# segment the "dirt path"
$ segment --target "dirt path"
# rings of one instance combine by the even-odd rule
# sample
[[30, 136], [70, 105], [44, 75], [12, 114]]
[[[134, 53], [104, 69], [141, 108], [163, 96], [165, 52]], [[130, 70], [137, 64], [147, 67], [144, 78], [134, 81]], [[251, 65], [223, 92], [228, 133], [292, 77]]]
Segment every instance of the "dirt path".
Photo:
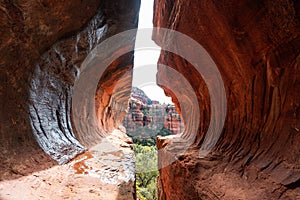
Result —
[[56, 199], [54, 200], [65, 199], [83, 200], [90, 199], [108, 200], [121, 199], [128, 200], [133, 199], [135, 170], [134, 167], [134, 155], [128, 143], [124, 142], [123, 133], [117, 130], [109, 137], [104, 138], [102, 142], [85, 153], [77, 157], [67, 164], [59, 166], [55, 166], [49, 169], [16, 179], [7, 181], [0, 182], [0, 200], [15, 200]]

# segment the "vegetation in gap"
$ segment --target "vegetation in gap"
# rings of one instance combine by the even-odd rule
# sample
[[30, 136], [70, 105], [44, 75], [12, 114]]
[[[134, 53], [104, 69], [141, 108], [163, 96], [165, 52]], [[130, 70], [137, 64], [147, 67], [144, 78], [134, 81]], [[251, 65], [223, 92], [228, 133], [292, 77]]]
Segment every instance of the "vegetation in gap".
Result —
[[138, 127], [135, 131], [127, 133], [132, 139], [135, 145], [136, 144], [137, 144], [145, 146], [156, 146], [156, 137], [157, 135], [164, 136], [171, 135], [172, 133], [171, 131], [165, 128], [163, 128], [157, 133], [153, 133], [153, 130], [148, 127]]
[[158, 160], [157, 148], [154, 146], [145, 146], [138, 144], [134, 144], [134, 150], [136, 157], [136, 183], [137, 197], [141, 200], [157, 200], [158, 198], [157, 186], [158, 170], [157, 164]]
[[157, 135], [164, 136], [175, 134], [170, 130], [168, 128], [168, 116], [174, 114], [178, 114], [174, 112], [174, 106], [170, 104], [160, 104], [158, 101], [152, 100], [139, 88], [133, 87], [127, 115], [123, 121], [123, 123], [126, 128], [127, 135], [131, 137], [134, 143], [134, 149], [136, 161], [135, 163], [136, 171], [136, 187], [137, 199], [142, 200], [157, 200], [158, 198], [157, 184], [158, 174], [158, 151], [156, 147], [156, 139]]
[[[136, 187], [137, 195], [138, 199], [143, 200], [157, 200], [158, 198], [157, 184], [158, 174], [158, 151], [156, 147], [156, 135], [160, 135], [164, 136], [172, 134], [172, 132], [166, 128], [162, 128], [157, 134], [152, 134], [152, 136], [148, 138], [144, 138], [144, 135], [141, 136], [141, 131], [140, 133], [138, 129], [134, 134], [129, 135], [133, 138], [134, 144], [134, 149], [136, 160]], [[149, 129], [149, 130], [144, 127], [143, 131], [148, 130], [151, 134], [153, 130]]]

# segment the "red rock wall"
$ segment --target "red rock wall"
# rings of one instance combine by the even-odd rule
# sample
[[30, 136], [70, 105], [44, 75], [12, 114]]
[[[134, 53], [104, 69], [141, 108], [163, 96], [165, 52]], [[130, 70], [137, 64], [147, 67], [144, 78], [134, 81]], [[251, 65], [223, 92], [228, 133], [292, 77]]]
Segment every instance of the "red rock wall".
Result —
[[[239, 1], [235, 0], [223, 1], [211, 0], [205, 1], [155, 0], [154, 26], [173, 29], [183, 33], [195, 40], [205, 48], [216, 64], [221, 74], [225, 87], [227, 99], [227, 113], [222, 135], [214, 149], [206, 158], [200, 159], [195, 148], [186, 152], [173, 164], [160, 170], [160, 199], [295, 199], [300, 198], [300, 130], [300, 117], [299, 113], [300, 95], [300, 83], [299, 54], [300, 50], [299, 7], [299, 1], [284, 0], [272, 1], [247, 0]], [[195, 142], [196, 149], [200, 147], [210, 119], [210, 104], [208, 92], [202, 78], [196, 73], [192, 65], [172, 53], [162, 52], [159, 62], [172, 67], [184, 75], [194, 89], [200, 106], [201, 116], [198, 133]], [[164, 70], [159, 69], [159, 79], [167, 80], [180, 87], [180, 83], [168, 76]], [[161, 153], [158, 160], [163, 167], [167, 154]], [[179, 96], [174, 97], [172, 91], [166, 91], [178, 103]], [[162, 44], [155, 32], [153, 36], [157, 43]], [[165, 39], [172, 41], [172, 35]]]
[[[116, 2], [104, 1], [51, 1], [45, 0], [41, 1], [27, 0], [14, 1], [2, 0], [0, 4], [0, 126], [0, 180], [27, 174], [56, 164], [48, 155], [60, 163], [64, 163], [79, 153], [83, 152], [85, 148], [95, 143], [109, 131], [121, 123], [121, 116], [115, 116], [106, 112], [106, 124], [98, 124], [102, 134], [85, 136], [76, 135], [71, 119], [71, 97], [75, 80], [79, 75], [81, 63], [92, 49], [103, 40], [122, 31], [137, 27], [139, 1], [120, 1]], [[112, 63], [100, 82], [95, 99], [100, 101], [105, 98], [111, 100], [110, 88], [119, 77], [131, 68], [133, 56], [131, 52]], [[126, 87], [115, 94], [114, 101], [126, 102], [130, 96], [131, 75], [129, 73], [123, 83]], [[112, 109], [122, 110], [124, 106], [116, 109], [112, 100], [95, 105], [98, 111], [108, 107]], [[98, 117], [99, 123], [105, 116], [100, 114]], [[103, 92], [108, 95], [100, 96]], [[48, 154], [44, 153], [40, 147]]]

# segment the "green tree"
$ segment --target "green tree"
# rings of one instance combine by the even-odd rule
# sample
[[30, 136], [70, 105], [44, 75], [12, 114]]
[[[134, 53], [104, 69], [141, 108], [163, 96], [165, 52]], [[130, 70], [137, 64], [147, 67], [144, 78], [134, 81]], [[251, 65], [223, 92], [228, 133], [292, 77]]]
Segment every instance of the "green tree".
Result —
[[157, 150], [155, 146], [143, 146], [138, 144], [134, 144], [134, 149], [136, 157], [136, 181], [137, 195], [140, 199], [151, 200], [157, 200], [157, 184], [158, 170], [157, 161], [158, 157]]

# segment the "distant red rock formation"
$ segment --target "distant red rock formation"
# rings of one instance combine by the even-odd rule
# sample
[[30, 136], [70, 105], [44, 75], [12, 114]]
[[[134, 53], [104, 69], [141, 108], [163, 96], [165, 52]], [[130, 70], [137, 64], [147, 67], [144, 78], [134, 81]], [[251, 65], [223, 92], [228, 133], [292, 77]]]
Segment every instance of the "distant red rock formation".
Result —
[[150, 129], [156, 129], [165, 128], [173, 132], [173, 134], [178, 134], [182, 132], [184, 127], [184, 124], [174, 105], [167, 104], [160, 104], [159, 101], [149, 99], [143, 91], [135, 87], [132, 91], [131, 98], [129, 102], [129, 109], [127, 115], [124, 117], [123, 124], [128, 132], [134, 131], [139, 126], [149, 126]]
[[184, 127], [183, 122], [180, 116], [174, 108], [175, 112], [171, 112], [166, 115], [164, 122], [164, 127], [169, 130], [173, 132], [174, 134], [178, 134], [182, 132]]

